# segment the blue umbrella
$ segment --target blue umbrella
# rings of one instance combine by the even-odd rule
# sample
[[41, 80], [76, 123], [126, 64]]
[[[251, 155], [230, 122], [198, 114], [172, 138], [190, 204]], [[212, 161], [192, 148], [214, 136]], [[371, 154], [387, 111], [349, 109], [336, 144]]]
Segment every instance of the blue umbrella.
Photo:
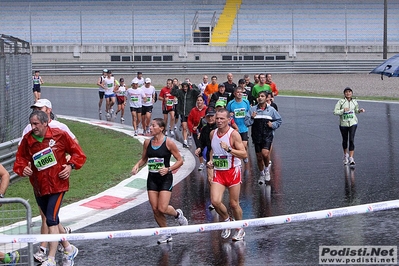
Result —
[[371, 71], [370, 74], [381, 74], [381, 78], [382, 80], [384, 75], [390, 77], [399, 77], [399, 54], [396, 55], [390, 58], [385, 61], [380, 65]]

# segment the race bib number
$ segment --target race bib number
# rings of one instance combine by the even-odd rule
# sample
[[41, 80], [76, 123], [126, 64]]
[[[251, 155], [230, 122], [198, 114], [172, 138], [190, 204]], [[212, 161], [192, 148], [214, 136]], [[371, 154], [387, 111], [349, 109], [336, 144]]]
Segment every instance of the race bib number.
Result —
[[234, 117], [237, 118], [244, 118], [246, 114], [245, 109], [246, 108], [237, 108], [239, 109], [234, 109]]
[[113, 88], [113, 86], [114, 88], [113, 83], [110, 83], [108, 84], [107, 85], [108, 88]]
[[227, 105], [227, 97], [219, 97], [218, 101], [219, 100], [222, 101], [226, 104], [224, 105]]
[[215, 169], [218, 170], [228, 170], [228, 156], [226, 155], [214, 155], [213, 158], [213, 164]]
[[166, 106], [173, 106], [174, 102], [173, 99], [167, 99], [166, 104]]
[[243, 94], [242, 97], [242, 99], [248, 100], [248, 95], [247, 94]]
[[131, 99], [132, 102], [138, 102], [139, 100], [138, 96], [132, 96]]
[[147, 161], [149, 172], [156, 173], [158, 173], [160, 169], [164, 168], [165, 167], [164, 160], [163, 158], [157, 158], [153, 157], [155, 158], [148, 158], [148, 163]]
[[348, 121], [354, 118], [354, 112], [352, 111], [347, 111], [349, 112], [344, 112], [343, 117], [343, 121]]
[[36, 84], [34, 85], [40, 84], [39, 79], [34, 79], [33, 83]]
[[38, 170], [39, 171], [41, 171], [48, 168], [53, 166], [57, 164], [57, 162], [54, 154], [52, 149], [49, 147], [48, 147], [34, 154], [32, 158], [35, 166]]
[[152, 101], [152, 97], [150, 96], [151, 97], [146, 97], [146, 102], [151, 102]]

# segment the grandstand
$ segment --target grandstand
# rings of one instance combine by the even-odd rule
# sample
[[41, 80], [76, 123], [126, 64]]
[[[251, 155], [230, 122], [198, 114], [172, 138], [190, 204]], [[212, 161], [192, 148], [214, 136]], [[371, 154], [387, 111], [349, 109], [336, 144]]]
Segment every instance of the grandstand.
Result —
[[[354, 1], [344, 0], [331, 1], [259, 0], [161, 0], [105, 1], [87, 0], [47, 1], [3, 0], [0, 12], [0, 25], [1, 33], [13, 36], [30, 42], [33, 50], [33, 61], [42, 60], [51, 60], [56, 52], [57, 61], [68, 61], [72, 62], [84, 59], [90, 61], [161, 61], [198, 60], [202, 61], [227, 60], [244, 60], [244, 57], [254, 60], [283, 59], [293, 58], [302, 56], [312, 58], [314, 53], [336, 53], [348, 55], [382, 53], [384, 9], [383, 1], [361, 0]], [[390, 53], [397, 53], [399, 48], [399, 2], [388, 1], [388, 43]]]

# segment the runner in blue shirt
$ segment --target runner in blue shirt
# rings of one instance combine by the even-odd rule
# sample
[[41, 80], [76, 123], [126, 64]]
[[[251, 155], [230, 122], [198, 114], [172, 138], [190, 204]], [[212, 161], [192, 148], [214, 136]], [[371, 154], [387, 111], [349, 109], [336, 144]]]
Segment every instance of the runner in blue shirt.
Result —
[[[246, 150], [247, 152], [248, 132], [248, 128], [245, 124], [244, 120], [245, 120], [246, 113], [250, 111], [250, 104], [248, 100], [244, 99], [243, 98], [243, 91], [241, 87], [236, 87], [234, 90], [234, 99], [228, 102], [226, 109], [230, 112], [230, 114], [234, 120], [237, 125], [239, 133]], [[248, 163], [248, 157], [247, 157], [243, 159], [244, 163]]]

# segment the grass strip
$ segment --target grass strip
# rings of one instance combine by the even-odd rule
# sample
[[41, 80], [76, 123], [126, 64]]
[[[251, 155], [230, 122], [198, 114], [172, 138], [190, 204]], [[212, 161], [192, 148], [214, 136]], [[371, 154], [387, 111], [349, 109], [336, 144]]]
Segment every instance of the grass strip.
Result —
[[[94, 126], [88, 124], [62, 119], [58, 120], [66, 124], [76, 136], [81, 146], [87, 157], [85, 165], [81, 169], [72, 171], [70, 179], [70, 190], [66, 193], [63, 202], [63, 206], [97, 194], [119, 183], [123, 180], [131, 176], [130, 172], [134, 164], [141, 158], [142, 148], [142, 144], [137, 140], [123, 133], [112, 130]], [[39, 211], [34, 197], [33, 190], [28, 178], [23, 178], [9, 186], [6, 196], [23, 198], [31, 204], [33, 217], [39, 215]], [[17, 221], [10, 220], [9, 224]]]

